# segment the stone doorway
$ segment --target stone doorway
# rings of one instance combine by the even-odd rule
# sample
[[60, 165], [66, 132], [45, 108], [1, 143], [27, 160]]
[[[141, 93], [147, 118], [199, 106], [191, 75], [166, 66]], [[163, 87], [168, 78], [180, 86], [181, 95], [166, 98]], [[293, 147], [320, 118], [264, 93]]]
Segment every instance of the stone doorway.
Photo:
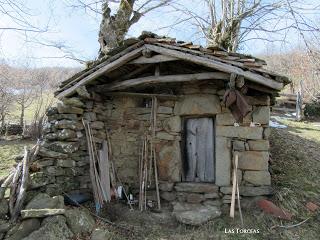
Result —
[[187, 182], [215, 182], [215, 162], [214, 123], [214, 118], [201, 117], [203, 118], [186, 118], [184, 126], [185, 138], [184, 155], [185, 153], [184, 164], [184, 180]]

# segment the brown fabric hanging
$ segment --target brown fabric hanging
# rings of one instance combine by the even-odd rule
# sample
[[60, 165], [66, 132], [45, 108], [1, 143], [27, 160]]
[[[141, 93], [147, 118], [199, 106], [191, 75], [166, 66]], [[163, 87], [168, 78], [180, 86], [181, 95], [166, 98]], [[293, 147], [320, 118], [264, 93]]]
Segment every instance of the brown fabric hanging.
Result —
[[223, 101], [226, 107], [229, 108], [236, 121], [242, 123], [243, 121], [243, 119], [251, 110], [250, 106], [249, 106], [241, 92], [235, 89], [227, 89], [225, 93], [223, 99]]

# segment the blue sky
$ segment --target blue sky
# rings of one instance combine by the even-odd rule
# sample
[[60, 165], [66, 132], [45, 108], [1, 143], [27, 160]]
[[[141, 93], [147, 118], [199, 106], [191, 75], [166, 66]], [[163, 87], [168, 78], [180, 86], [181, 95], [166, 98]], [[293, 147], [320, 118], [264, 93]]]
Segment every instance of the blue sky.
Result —
[[[81, 10], [70, 7], [70, 0], [18, 0], [25, 3], [29, 8], [33, 16], [30, 18], [33, 24], [44, 28], [48, 24], [49, 28], [49, 32], [24, 35], [23, 33], [14, 31], [3, 31], [0, 35], [0, 53], [1, 57], [12, 64], [23, 65], [27, 64], [35, 67], [48, 66], [56, 66], [77, 67], [81, 65], [75, 61], [63, 57], [64, 53], [55, 48], [46, 46], [34, 42], [40, 42], [48, 45], [52, 42], [59, 43], [68, 47], [68, 51], [72, 52], [77, 57], [87, 60], [94, 59], [97, 54], [99, 46], [97, 40], [100, 18], [91, 12], [88, 14]], [[146, 15], [136, 24], [131, 29], [128, 36], [138, 36], [142, 30], [147, 30], [184, 40], [191, 40], [195, 43], [200, 43], [204, 44], [204, 40], [194, 33], [197, 29], [188, 23], [182, 24], [174, 29], [162, 29], [162, 27], [170, 25], [177, 17], [176, 13], [172, 13], [169, 9], [163, 9], [154, 11]], [[277, 44], [269, 44], [259, 41], [253, 41], [244, 47], [243, 51], [252, 54], [258, 54], [274, 49], [286, 51], [287, 47]], [[205, 7], [200, 0], [182, 0], [185, 6], [198, 12], [204, 11]], [[8, 18], [4, 16], [0, 16], [0, 27], [14, 26], [14, 23]], [[299, 35], [295, 34], [290, 38], [293, 46], [299, 43]]]

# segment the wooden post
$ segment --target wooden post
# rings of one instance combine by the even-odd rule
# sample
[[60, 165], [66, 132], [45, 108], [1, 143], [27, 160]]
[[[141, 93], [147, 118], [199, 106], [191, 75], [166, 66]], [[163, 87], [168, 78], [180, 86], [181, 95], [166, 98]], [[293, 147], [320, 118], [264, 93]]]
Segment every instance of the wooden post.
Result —
[[230, 213], [230, 217], [233, 218], [234, 218], [235, 208], [236, 189], [237, 187], [237, 175], [238, 159], [238, 154], [235, 154], [234, 168], [233, 172], [233, 176], [232, 193], [231, 200]]
[[299, 88], [297, 92], [296, 105], [296, 119], [297, 121], [301, 121], [304, 117], [303, 108], [303, 82], [302, 79], [299, 83]]

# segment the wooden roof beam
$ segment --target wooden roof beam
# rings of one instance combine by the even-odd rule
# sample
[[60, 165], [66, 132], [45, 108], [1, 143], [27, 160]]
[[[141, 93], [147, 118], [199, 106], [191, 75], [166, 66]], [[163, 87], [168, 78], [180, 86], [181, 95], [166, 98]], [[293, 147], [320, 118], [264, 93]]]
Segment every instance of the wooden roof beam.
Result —
[[225, 80], [229, 80], [230, 76], [230, 74], [219, 72], [206, 72], [202, 73], [188, 74], [173, 75], [155, 76], [151, 76], [133, 79], [126, 80], [119, 82], [118, 82], [102, 85], [97, 86], [96, 89], [100, 91], [110, 91], [121, 90], [126, 89], [132, 87], [137, 87], [143, 85], [147, 85], [155, 83], [173, 83], [193, 81], [206, 80], [214, 79]]
[[78, 82], [61, 92], [57, 95], [57, 98], [61, 99], [62, 98], [70, 95], [74, 93], [78, 87], [85, 85], [92, 81], [98, 77], [112, 71], [113, 70], [127, 63], [133, 59], [141, 55], [142, 50], [146, 48], [143, 46], [130, 52], [124, 55], [112, 62], [96, 70], [96, 71], [85, 77]]
[[157, 45], [146, 44], [145, 46], [152, 51], [162, 54], [188, 61], [201, 65], [212, 68], [227, 73], [234, 73], [252, 81], [253, 82], [278, 90], [282, 90], [283, 86], [283, 83], [278, 82], [269, 78], [267, 78], [255, 73], [241, 69], [241, 68], [207, 58], [206, 57], [196, 56], [192, 54], [180, 51], [170, 49], [163, 47], [155, 46]]
[[175, 61], [180, 60], [180, 59], [173, 57], [165, 55], [160, 54], [149, 57], [142, 56], [129, 62], [128, 64], [151, 64], [164, 62]]

